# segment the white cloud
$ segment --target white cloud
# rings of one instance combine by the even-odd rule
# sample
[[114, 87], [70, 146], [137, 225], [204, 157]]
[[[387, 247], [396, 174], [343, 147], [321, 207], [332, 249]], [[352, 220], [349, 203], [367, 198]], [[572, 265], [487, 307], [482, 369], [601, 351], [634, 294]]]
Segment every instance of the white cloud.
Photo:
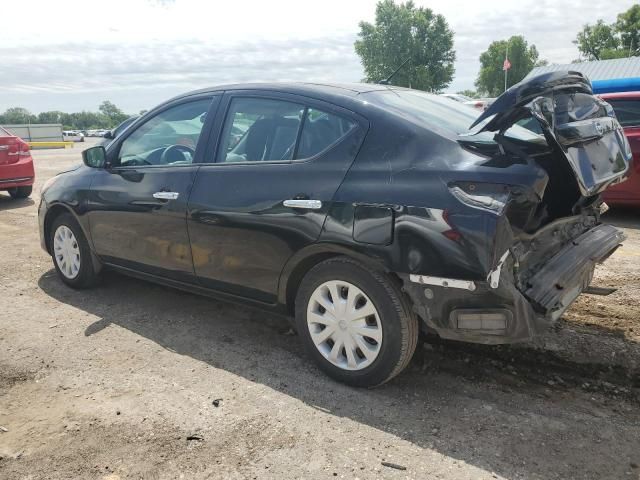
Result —
[[[34, 111], [93, 109], [104, 99], [110, 99], [129, 112], [150, 107], [175, 94], [192, 89], [222, 83], [284, 80], [357, 81], [364, 75], [353, 49], [359, 20], [373, 21], [376, 0], [272, 1], [135, 0], [86, 1], [62, 8], [59, 3], [46, 0], [21, 0], [21, 12], [9, 11], [9, 16], [20, 17], [29, 21], [4, 22], [0, 31], [0, 58], [4, 67], [0, 75], [0, 110], [19, 104]], [[491, 41], [520, 33], [537, 46], [542, 58], [555, 62], [569, 62], [579, 54], [571, 42], [583, 24], [601, 18], [613, 22], [616, 14], [632, 5], [634, 0], [613, 0], [605, 4], [581, 0], [556, 1], [540, 0], [471, 2], [458, 0], [415, 1], [445, 15], [454, 32], [457, 53], [456, 74], [450, 90], [472, 88], [478, 69], [478, 57]]]

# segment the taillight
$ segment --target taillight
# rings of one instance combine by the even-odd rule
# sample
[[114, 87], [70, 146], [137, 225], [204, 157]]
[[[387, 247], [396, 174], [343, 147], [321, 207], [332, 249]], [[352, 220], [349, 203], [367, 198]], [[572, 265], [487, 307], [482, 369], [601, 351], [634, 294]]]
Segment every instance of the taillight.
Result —
[[453, 196], [462, 203], [470, 207], [498, 214], [502, 212], [508, 201], [510, 195], [510, 191], [508, 185], [471, 182], [457, 182], [449, 185], [449, 189]]
[[479, 109], [484, 110], [485, 106], [484, 102], [480, 101], [477, 101], [474, 105], [474, 107]]
[[18, 152], [20, 156], [26, 156], [30, 155], [30, 149], [29, 144], [23, 141], [19, 141], [19, 150]]

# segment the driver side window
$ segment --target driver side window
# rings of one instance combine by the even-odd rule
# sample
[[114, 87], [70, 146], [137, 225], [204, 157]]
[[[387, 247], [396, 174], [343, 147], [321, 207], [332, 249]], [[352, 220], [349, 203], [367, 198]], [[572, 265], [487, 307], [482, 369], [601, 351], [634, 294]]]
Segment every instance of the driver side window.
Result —
[[193, 162], [196, 146], [204, 124], [212, 99], [208, 98], [182, 104], [167, 109], [145, 122], [129, 135], [121, 145], [118, 157], [118, 166], [174, 165], [189, 164]]

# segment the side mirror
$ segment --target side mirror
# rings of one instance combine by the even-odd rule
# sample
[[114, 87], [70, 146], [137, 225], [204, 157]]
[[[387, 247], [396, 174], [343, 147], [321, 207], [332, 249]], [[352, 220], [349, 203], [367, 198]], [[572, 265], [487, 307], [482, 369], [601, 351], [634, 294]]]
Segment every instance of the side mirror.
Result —
[[104, 138], [109, 139], [114, 139], [114, 136], [113, 131], [109, 130], [104, 134]]
[[84, 164], [92, 168], [104, 168], [106, 164], [107, 157], [105, 148], [102, 146], [96, 146], [85, 150], [82, 152], [82, 156]]

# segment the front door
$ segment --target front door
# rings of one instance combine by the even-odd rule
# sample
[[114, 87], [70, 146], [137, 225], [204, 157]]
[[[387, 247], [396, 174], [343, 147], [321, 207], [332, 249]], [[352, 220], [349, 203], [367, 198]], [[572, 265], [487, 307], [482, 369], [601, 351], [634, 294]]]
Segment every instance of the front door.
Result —
[[186, 205], [198, 168], [196, 160], [202, 153], [207, 135], [201, 135], [211, 123], [209, 112], [215, 112], [216, 98], [208, 95], [178, 102], [161, 109], [122, 138], [110, 145], [107, 155], [109, 166], [98, 172], [92, 182], [89, 206], [89, 222], [94, 249], [103, 262], [184, 282], [193, 282], [194, 278], [190, 244], [186, 228]]
[[357, 152], [367, 128], [366, 121], [343, 109], [299, 96], [260, 92], [234, 92], [225, 96], [224, 107], [226, 114], [218, 120], [221, 129], [216, 156], [199, 169], [189, 204], [188, 225], [193, 254], [195, 272], [201, 285], [227, 293], [268, 303], [275, 303], [279, 277], [285, 263], [296, 251], [314, 242], [319, 236], [334, 194], [343, 179]]

